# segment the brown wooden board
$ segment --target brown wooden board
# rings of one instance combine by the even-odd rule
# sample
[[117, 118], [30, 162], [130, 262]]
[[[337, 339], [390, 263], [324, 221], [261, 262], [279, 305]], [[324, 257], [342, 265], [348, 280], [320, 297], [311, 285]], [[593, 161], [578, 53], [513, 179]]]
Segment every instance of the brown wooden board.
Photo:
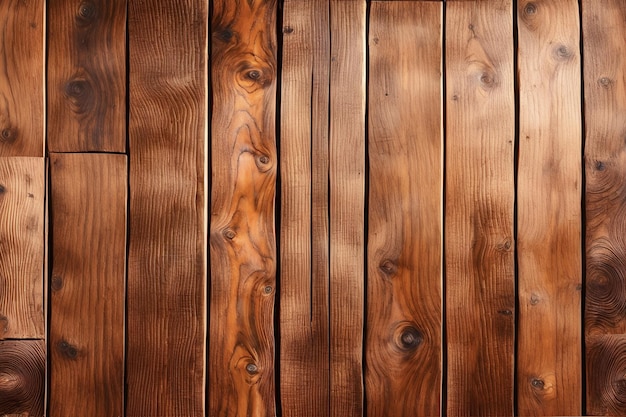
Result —
[[0, 335], [0, 339], [19, 338], [44, 338], [43, 283], [44, 239], [44, 158], [28, 157], [0, 157]]
[[281, 342], [280, 361], [280, 394], [283, 416], [329, 416], [329, 319], [328, 287], [329, 283], [328, 180], [329, 62], [330, 56], [329, 2], [286, 0], [283, 7], [283, 25], [281, 117], [281, 182], [281, 224], [280, 338]]
[[44, 63], [45, 56], [44, 41], [45, 1], [31, 1], [5, 0], [0, 3], [0, 52], [2, 56], [0, 60], [0, 156], [23, 156], [42, 157], [44, 153]]
[[206, 0], [131, 0], [129, 4], [130, 98], [129, 143], [130, 165], [130, 218], [127, 315], [127, 388], [126, 415], [192, 416], [205, 414], [206, 293], [206, 217], [207, 47], [208, 5]]
[[369, 80], [368, 103], [369, 159], [368, 270], [365, 384], [368, 416], [439, 416], [441, 391], [442, 220], [443, 208], [442, 65], [442, 4], [435, 2], [372, 2], [370, 10], [369, 39]]
[[212, 31], [212, 59], [211, 66], [213, 110], [211, 130], [212, 180], [210, 242], [211, 281], [209, 375], [209, 414], [215, 416], [275, 416], [274, 345], [274, 302], [276, 291], [276, 264], [274, 222], [274, 204], [278, 161], [275, 140], [276, 60], [276, 0], [259, 0], [244, 2], [222, 0], [213, 2]]
[[9, 340], [0, 342], [0, 416], [21, 416], [44, 417], [45, 379], [46, 360], [45, 341], [41, 340]]
[[124, 400], [124, 303], [125, 299], [127, 182], [126, 155], [92, 154], [50, 154], [51, 201], [50, 218], [51, 235], [50, 322], [49, 346], [50, 350], [49, 416], [87, 415], [92, 416], [122, 416]]
[[626, 367], [624, 362], [626, 341], [626, 218], [626, 126], [626, 3], [620, 0], [583, 0], [582, 4], [582, 25], [584, 45], [585, 143], [584, 157], [586, 178], [586, 284], [585, 321], [587, 385], [587, 413], [594, 415], [626, 415], [626, 391], [622, 388]]
[[48, 2], [48, 73], [47, 83], [48, 105], [48, 150], [58, 152], [74, 152], [97, 151], [125, 152], [126, 88], [126, 0], [55, 0]]
[[533, 1], [523, 0], [518, 2], [519, 151], [517, 200], [518, 204], [518, 289], [519, 305], [517, 365], [518, 411], [520, 415], [582, 415], [581, 301], [582, 277], [581, 218], [581, 74], [579, 44], [579, 10], [577, 0]]
[[514, 168], [515, 108], [513, 74], [512, 8], [509, 0], [494, 2], [450, 2], [446, 4], [446, 155], [445, 236], [447, 367], [447, 411], [450, 416], [471, 415], [504, 416], [513, 414], [513, 394], [515, 297], [513, 216], [514, 210]]

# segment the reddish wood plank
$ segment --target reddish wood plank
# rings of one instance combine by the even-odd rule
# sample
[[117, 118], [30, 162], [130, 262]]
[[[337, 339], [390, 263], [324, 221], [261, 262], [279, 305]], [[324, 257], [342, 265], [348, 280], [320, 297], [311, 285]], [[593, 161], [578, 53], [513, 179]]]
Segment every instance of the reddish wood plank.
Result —
[[45, 1], [4, 0], [0, 4], [0, 75], [0, 156], [23, 156], [42, 157], [44, 153], [44, 61], [45, 57], [44, 38]]
[[206, 283], [206, 214], [207, 50], [208, 5], [206, 0], [133, 0], [129, 2], [130, 99], [129, 144], [130, 166], [130, 219], [127, 323], [128, 327], [126, 380], [127, 388], [126, 414], [130, 416], [150, 415], [169, 416], [177, 415], [194, 416], [205, 415]]
[[44, 340], [12, 340], [10, 341], [0, 341], [0, 415], [40, 417], [44, 415], [45, 375], [45, 365], [46, 357]]
[[0, 339], [17, 338], [41, 338], [45, 337], [43, 302], [44, 218], [44, 162], [42, 158], [28, 157], [0, 157], [0, 254], [0, 330]]
[[370, 12], [369, 41], [369, 154], [368, 289], [366, 359], [367, 416], [434, 416], [440, 414], [441, 383], [442, 225], [443, 172], [442, 101], [442, 4], [434, 2], [372, 2]]
[[51, 228], [50, 332], [49, 336], [50, 356], [49, 416], [85, 415], [94, 416], [109, 416], [122, 415], [124, 402], [124, 319], [126, 251], [126, 193], [127, 185], [126, 156], [109, 154], [50, 154], [51, 200], [50, 224]]
[[105, 151], [126, 152], [125, 124], [126, 116], [126, 63], [125, 52], [126, 38], [126, 0], [56, 0], [48, 2], [48, 76], [47, 80], [48, 98], [48, 147], [50, 151], [63, 152]]

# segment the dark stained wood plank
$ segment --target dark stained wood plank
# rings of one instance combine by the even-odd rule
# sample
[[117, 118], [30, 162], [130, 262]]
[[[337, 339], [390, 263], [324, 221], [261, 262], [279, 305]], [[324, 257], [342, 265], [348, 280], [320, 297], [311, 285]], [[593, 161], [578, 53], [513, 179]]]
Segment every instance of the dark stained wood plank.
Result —
[[523, 415], [582, 415], [581, 300], [582, 278], [581, 218], [581, 75], [579, 45], [579, 10], [577, 0], [533, 1], [523, 0], [518, 2], [518, 21], [519, 139], [517, 200], [518, 204], [518, 289], [519, 305], [517, 366], [518, 414]]
[[514, 210], [514, 163], [515, 113], [513, 71], [512, 6], [509, 0], [492, 2], [450, 2], [446, 4], [446, 174], [445, 231], [447, 370], [447, 411], [450, 416], [471, 415], [504, 416], [513, 414], [513, 393], [515, 297], [513, 216]]
[[594, 415], [626, 415], [626, 392], [623, 387], [626, 366], [623, 362], [626, 339], [626, 233], [626, 129], [626, 3], [619, 0], [605, 0], [593, 1], [585, 0], [581, 3], [584, 46], [585, 140], [584, 156], [586, 179], [586, 284], [585, 321], [587, 385], [587, 413]]
[[9, 341], [0, 341], [0, 415], [42, 417], [44, 416], [45, 379], [46, 362], [45, 342], [41, 340], [11, 340]]
[[281, 236], [280, 335], [281, 339], [280, 364], [280, 394], [283, 416], [329, 416], [329, 318], [328, 287], [329, 283], [328, 176], [329, 67], [330, 49], [329, 2], [286, 0], [283, 7], [283, 26], [281, 116], [281, 137], [285, 139], [281, 145]]
[[368, 291], [365, 383], [368, 416], [435, 416], [440, 414], [441, 383], [442, 227], [443, 204], [442, 69], [442, 4], [435, 2], [372, 2], [370, 12], [369, 39], [369, 150]]
[[126, 248], [127, 163], [125, 154], [50, 154], [51, 201], [50, 224], [51, 229], [50, 330], [49, 338], [50, 354], [49, 416], [85, 415], [96, 416], [109, 416], [122, 415], [124, 402], [124, 327]]
[[48, 2], [48, 77], [47, 81], [48, 97], [48, 150], [59, 152], [74, 152], [97, 151], [126, 152], [126, 130], [126, 57], [126, 0], [56, 0]]
[[42, 157], [44, 153], [44, 61], [45, 57], [44, 38], [45, 1], [4, 0], [0, 4], [0, 156], [23, 156]]
[[205, 408], [206, 306], [206, 219], [207, 47], [208, 5], [206, 0], [131, 0], [129, 4], [130, 98], [129, 144], [130, 164], [130, 218], [127, 323], [127, 391], [126, 412], [127, 416], [154, 415], [202, 416]]
[[275, 139], [276, 59], [276, 1], [259, 0], [243, 2], [222, 0], [213, 2], [212, 31], [212, 58], [211, 67], [213, 108], [211, 131], [212, 178], [210, 244], [211, 279], [209, 373], [209, 414], [213, 416], [275, 416], [274, 345], [274, 311], [276, 263], [274, 221], [274, 204], [276, 183], [277, 157]]
[[44, 207], [45, 203], [44, 186], [44, 158], [28, 157], [0, 157], [0, 335], [0, 339], [17, 338], [44, 338], [43, 281], [44, 239]]

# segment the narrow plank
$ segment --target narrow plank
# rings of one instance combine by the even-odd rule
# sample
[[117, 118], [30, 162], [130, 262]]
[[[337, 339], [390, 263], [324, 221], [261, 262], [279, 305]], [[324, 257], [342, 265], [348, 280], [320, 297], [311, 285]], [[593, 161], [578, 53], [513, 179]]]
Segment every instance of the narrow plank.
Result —
[[434, 416], [440, 414], [441, 383], [442, 219], [443, 178], [442, 91], [442, 4], [435, 2], [372, 2], [370, 12], [369, 41], [369, 164], [368, 269], [365, 384], [368, 416]]
[[447, 355], [447, 415], [505, 416], [513, 414], [514, 336], [515, 303], [513, 215], [514, 211], [514, 162], [515, 110], [513, 76], [512, 6], [509, 0], [491, 2], [449, 2], [446, 6], [446, 127], [445, 256], [446, 273]]
[[48, 76], [47, 80], [48, 110], [48, 150], [58, 152], [75, 152], [98, 151], [125, 152], [126, 148], [125, 128], [126, 110], [126, 57], [126, 0], [57, 0], [48, 2]]
[[44, 340], [12, 340], [8, 341], [0, 341], [0, 415], [25, 415], [33, 417], [44, 417], [45, 380], [45, 364], [46, 360], [45, 345]]
[[579, 45], [579, 23], [578, 4], [577, 0], [533, 1], [523, 0], [518, 3], [519, 152], [518, 159], [518, 281], [519, 315], [517, 364], [518, 414], [523, 415], [582, 415], [581, 301], [582, 276], [581, 222], [581, 75]]
[[275, 138], [276, 57], [276, 19], [277, 5], [275, 0], [255, 0], [241, 3], [221, 0], [213, 2], [212, 31], [212, 82], [213, 102], [211, 152], [212, 158], [212, 179], [210, 243], [211, 280], [209, 374], [209, 414], [215, 416], [272, 416], [276, 414], [274, 370], [274, 309], [276, 264], [274, 222], [274, 207], [277, 161]]
[[124, 368], [124, 321], [126, 250], [126, 194], [127, 184], [126, 155], [93, 154], [50, 154], [51, 205], [50, 222], [51, 231], [50, 328], [49, 340], [50, 352], [49, 413], [51, 417], [72, 415], [113, 416], [123, 414]]
[[0, 156], [21, 156], [44, 157], [44, 68], [45, 50], [44, 46], [45, 16], [45, 1], [36, 1], [7, 0], [0, 3], [0, 71]]
[[586, 179], [585, 205], [586, 209], [586, 284], [585, 321], [587, 385], [587, 413], [591, 415], [626, 415], [626, 391], [622, 388], [626, 369], [624, 362], [626, 341], [626, 240], [626, 186], [624, 182], [626, 175], [626, 93], [626, 4], [619, 0], [607, 0], [593, 1], [586, 0], [581, 3], [584, 44], [585, 140], [584, 156]]
[[207, 0], [133, 0], [129, 2], [130, 98], [129, 143], [130, 165], [130, 220], [127, 325], [127, 415], [202, 416], [205, 410], [206, 314], [206, 185], [208, 4]]
[[285, 139], [281, 145], [281, 237], [280, 334], [281, 340], [280, 363], [281, 373], [280, 388], [281, 408], [284, 416], [329, 416], [329, 317], [328, 288], [329, 282], [328, 181], [329, 63], [330, 57], [329, 2], [288, 0], [283, 4], [283, 44], [282, 48], [281, 137]]
[[43, 281], [44, 241], [44, 158], [30, 157], [0, 157], [0, 254], [0, 332], [0, 339], [17, 338], [44, 338]]
[[330, 215], [329, 226], [330, 248], [330, 413], [331, 417], [361, 416], [363, 412], [363, 355], [365, 247], [364, 227], [365, 219], [364, 209], [365, 167], [365, 101], [366, 0], [330, 0], [331, 53], [330, 74], [330, 120], [329, 175]]

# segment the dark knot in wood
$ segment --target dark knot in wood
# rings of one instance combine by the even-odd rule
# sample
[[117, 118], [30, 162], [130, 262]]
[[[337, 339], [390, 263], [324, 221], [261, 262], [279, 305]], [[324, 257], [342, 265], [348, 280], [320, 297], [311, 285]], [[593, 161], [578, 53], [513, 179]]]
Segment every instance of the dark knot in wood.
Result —
[[64, 340], [62, 340], [57, 344], [57, 348], [61, 354], [63, 356], [69, 359], [76, 359], [78, 356], [78, 349], [74, 346], [68, 342]]

